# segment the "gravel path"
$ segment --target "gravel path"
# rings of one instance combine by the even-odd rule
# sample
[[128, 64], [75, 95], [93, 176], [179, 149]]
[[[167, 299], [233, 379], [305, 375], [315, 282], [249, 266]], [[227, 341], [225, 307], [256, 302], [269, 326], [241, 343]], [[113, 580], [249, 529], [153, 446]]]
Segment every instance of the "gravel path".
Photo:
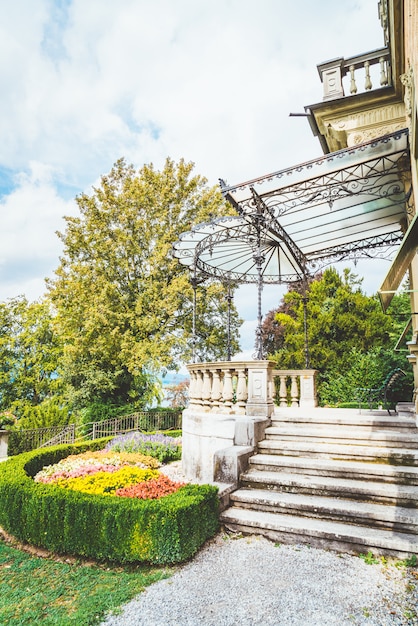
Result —
[[204, 547], [193, 560], [177, 568], [174, 575], [151, 586], [124, 607], [120, 615], [108, 617], [101, 626], [315, 626], [365, 625], [370, 626], [417, 625], [418, 619], [412, 615], [418, 611], [417, 603], [418, 571], [379, 564], [368, 565], [360, 558], [302, 546], [277, 545], [261, 537], [238, 537], [221, 533]]

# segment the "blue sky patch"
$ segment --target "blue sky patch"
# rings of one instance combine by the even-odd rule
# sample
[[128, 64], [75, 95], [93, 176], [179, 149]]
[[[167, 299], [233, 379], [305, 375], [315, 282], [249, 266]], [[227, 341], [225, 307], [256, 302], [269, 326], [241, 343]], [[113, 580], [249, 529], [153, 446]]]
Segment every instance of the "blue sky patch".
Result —
[[16, 188], [16, 184], [15, 177], [16, 172], [8, 168], [0, 166], [0, 199], [8, 195]]
[[44, 35], [41, 46], [44, 53], [55, 62], [67, 57], [65, 46], [63, 44], [63, 38], [62, 34], [66, 27], [68, 22], [68, 15], [72, 0], [54, 0], [50, 3], [49, 14], [49, 19], [44, 28]]

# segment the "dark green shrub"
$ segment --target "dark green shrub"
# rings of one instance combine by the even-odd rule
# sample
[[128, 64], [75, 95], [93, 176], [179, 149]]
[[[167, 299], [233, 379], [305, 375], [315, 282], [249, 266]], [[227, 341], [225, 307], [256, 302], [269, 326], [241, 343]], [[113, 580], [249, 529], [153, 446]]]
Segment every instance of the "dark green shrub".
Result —
[[58, 446], [52, 446], [44, 448], [40, 448], [24, 455], [19, 455], [19, 457], [23, 456], [28, 459], [25, 465], [25, 471], [30, 477], [34, 477], [44, 466], [54, 464], [72, 454], [77, 454], [88, 451], [96, 451], [104, 449], [107, 444], [111, 441], [112, 437], [107, 437], [99, 439], [86, 441], [73, 444], [62, 444]]
[[0, 525], [19, 540], [63, 554], [71, 554], [118, 562], [133, 562], [140, 561], [158, 564], [176, 563], [191, 557], [209, 537], [213, 536], [218, 529], [218, 502], [217, 489], [209, 485], [186, 485], [174, 494], [155, 500], [145, 500], [108, 496], [95, 496], [34, 482], [32, 478], [42, 467], [56, 462], [74, 452], [103, 447], [104, 441], [97, 441], [74, 445], [67, 445], [30, 452], [12, 458], [0, 465]]

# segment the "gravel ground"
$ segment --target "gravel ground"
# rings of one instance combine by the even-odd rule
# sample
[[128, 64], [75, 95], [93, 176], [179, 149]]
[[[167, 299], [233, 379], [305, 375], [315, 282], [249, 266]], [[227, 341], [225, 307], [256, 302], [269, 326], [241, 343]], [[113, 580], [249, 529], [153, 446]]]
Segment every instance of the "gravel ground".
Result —
[[[372, 626], [418, 626], [418, 568], [395, 567], [395, 559], [387, 564], [367, 564], [359, 557], [296, 545], [277, 545], [262, 537], [221, 533], [205, 545], [192, 561], [177, 567], [173, 577], [153, 584], [122, 608], [122, 614], [108, 617], [101, 626]], [[181, 470], [181, 461], [161, 467], [161, 471], [174, 480], [186, 480]]]
[[356, 556], [344, 555], [299, 545], [277, 545], [259, 536], [242, 537], [222, 533], [206, 544], [193, 560], [179, 567], [171, 578], [155, 583], [126, 605], [120, 615], [107, 617], [102, 626], [286, 626], [324, 626], [365, 625], [369, 626], [416, 625], [418, 620], [414, 613], [418, 611], [418, 570], [398, 568], [394, 565], [368, 564]]

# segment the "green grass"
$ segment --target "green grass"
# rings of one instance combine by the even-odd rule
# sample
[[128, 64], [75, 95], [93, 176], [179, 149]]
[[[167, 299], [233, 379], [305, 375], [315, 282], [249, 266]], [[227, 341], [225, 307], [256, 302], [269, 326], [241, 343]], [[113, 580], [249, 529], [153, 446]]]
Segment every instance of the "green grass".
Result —
[[154, 582], [170, 576], [173, 570], [143, 565], [119, 567], [114, 566], [59, 562], [51, 558], [44, 558], [33, 556], [0, 541], [0, 625], [17, 626], [40, 624], [47, 626], [65, 626], [69, 625], [88, 626], [100, 623], [104, 618], [105, 614], [111, 611], [117, 612], [118, 608]]

